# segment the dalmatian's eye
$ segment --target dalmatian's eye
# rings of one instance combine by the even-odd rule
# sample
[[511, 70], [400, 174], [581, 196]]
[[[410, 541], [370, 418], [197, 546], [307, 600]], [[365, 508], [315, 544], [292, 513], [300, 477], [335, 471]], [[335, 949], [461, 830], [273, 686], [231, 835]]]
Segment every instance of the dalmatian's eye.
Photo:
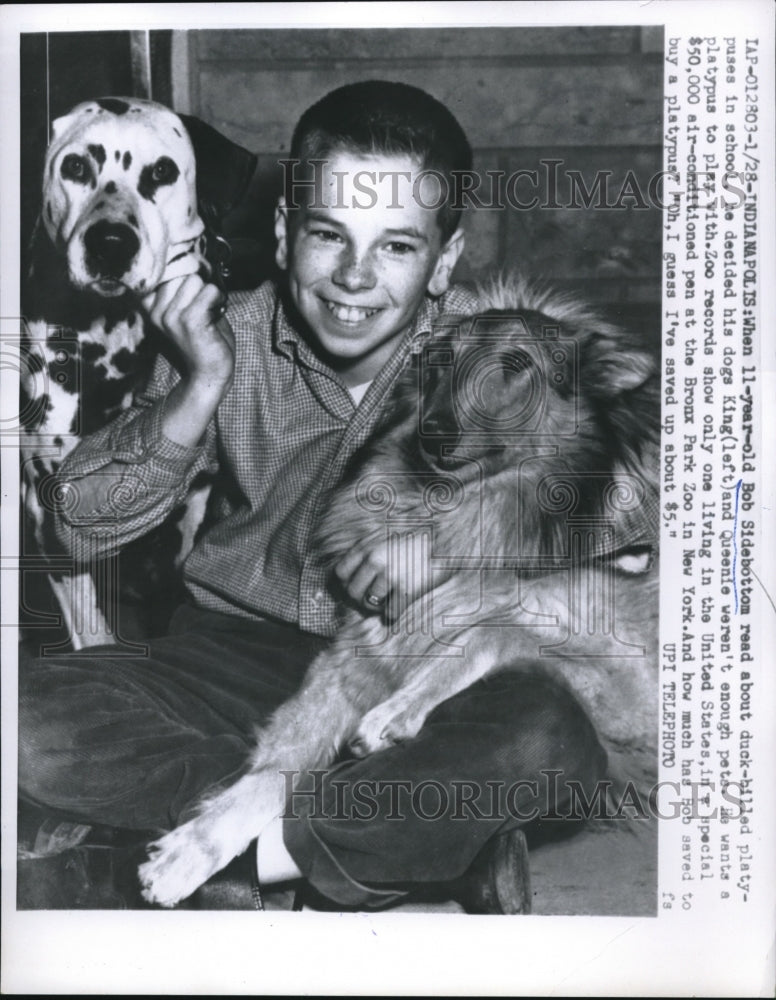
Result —
[[179, 173], [178, 168], [174, 161], [168, 157], [161, 157], [155, 162], [152, 173], [152, 180], [157, 185], [166, 185], [174, 183], [177, 178]]
[[159, 189], [174, 184], [179, 175], [179, 168], [172, 159], [166, 156], [162, 156], [152, 164], [148, 164], [142, 168], [138, 184], [138, 190], [142, 197], [154, 203], [156, 194]]
[[61, 174], [64, 179], [84, 184], [88, 183], [91, 178], [91, 169], [88, 160], [84, 157], [77, 154], [68, 154], [62, 162], [60, 170]]

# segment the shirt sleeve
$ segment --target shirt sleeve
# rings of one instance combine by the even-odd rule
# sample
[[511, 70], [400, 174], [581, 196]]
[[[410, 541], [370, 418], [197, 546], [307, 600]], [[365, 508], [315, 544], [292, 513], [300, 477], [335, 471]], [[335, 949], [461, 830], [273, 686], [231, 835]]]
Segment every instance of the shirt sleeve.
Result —
[[214, 421], [210, 422], [202, 441], [195, 447], [182, 446], [166, 437], [162, 429], [164, 414], [169, 394], [179, 378], [166, 360], [160, 355], [147, 388], [136, 396], [132, 406], [118, 415], [111, 423], [83, 440], [65, 459], [58, 473], [57, 507], [55, 514], [58, 538], [69, 552], [91, 558], [108, 556], [133, 539], [141, 536], [164, 521], [171, 511], [182, 502], [194, 479], [200, 472], [213, 472], [217, 468]]

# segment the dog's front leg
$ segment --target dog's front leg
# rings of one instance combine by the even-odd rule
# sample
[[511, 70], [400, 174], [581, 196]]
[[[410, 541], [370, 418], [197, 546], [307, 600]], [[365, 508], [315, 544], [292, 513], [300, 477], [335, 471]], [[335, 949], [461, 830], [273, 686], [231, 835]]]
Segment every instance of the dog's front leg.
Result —
[[243, 776], [235, 785], [205, 802], [196, 817], [168, 833], [149, 846], [149, 860], [139, 867], [139, 876], [144, 898], [150, 902], [172, 906], [189, 896], [215, 873], [244, 851], [270, 821], [282, 811], [284, 786], [282, 775], [269, 768]]
[[428, 715], [437, 705], [473, 684], [498, 666], [498, 647], [473, 631], [466, 635], [467, 643], [465, 656], [426, 660], [414, 669], [403, 685], [390, 697], [366, 713], [348, 744], [355, 756], [363, 756], [409, 739], [417, 735]]

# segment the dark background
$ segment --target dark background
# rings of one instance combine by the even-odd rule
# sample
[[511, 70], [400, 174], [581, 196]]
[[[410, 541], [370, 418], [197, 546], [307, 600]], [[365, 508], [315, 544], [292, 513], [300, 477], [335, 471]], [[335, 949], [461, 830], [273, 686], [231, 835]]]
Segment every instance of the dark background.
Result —
[[[615, 201], [628, 171], [632, 171], [646, 197], [649, 181], [662, 167], [662, 29], [623, 26], [615, 27], [252, 30], [178, 32], [162, 31], [29, 34], [21, 38], [22, 165], [22, 236], [25, 247], [38, 210], [39, 180], [49, 121], [83, 100], [107, 95], [149, 97], [199, 117], [260, 157], [249, 193], [226, 220], [225, 229], [236, 251], [233, 286], [252, 287], [273, 272], [272, 210], [282, 183], [277, 160], [287, 154], [291, 131], [301, 112], [322, 94], [344, 83], [367, 78], [397, 79], [422, 87], [447, 104], [460, 120], [475, 150], [475, 170], [543, 170], [541, 160], [562, 160], [561, 171], [578, 170], [590, 189], [597, 171], [609, 171], [610, 202]], [[568, 182], [558, 190], [559, 209], [468, 211], [467, 249], [456, 276], [467, 280], [502, 266], [515, 267], [578, 291], [605, 306], [611, 314], [656, 340], [660, 301], [661, 212], [656, 208], [627, 209], [568, 208]], [[528, 201], [530, 189], [522, 187], [519, 194]]]

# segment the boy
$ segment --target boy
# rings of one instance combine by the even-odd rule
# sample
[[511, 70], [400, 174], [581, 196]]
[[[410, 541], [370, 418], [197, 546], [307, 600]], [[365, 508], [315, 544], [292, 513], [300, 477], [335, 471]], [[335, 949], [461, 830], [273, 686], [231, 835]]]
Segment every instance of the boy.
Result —
[[[308, 664], [336, 629], [338, 598], [356, 601], [368, 613], [379, 613], [389, 592], [403, 584], [389, 576], [381, 549], [353, 550], [334, 570], [339, 593], [309, 543], [317, 511], [356, 449], [369, 437], [390, 387], [439, 314], [475, 312], [476, 299], [449, 280], [464, 243], [454, 199], [454, 173], [471, 169], [471, 151], [451, 112], [424, 92], [401, 84], [373, 81], [340, 88], [306, 111], [295, 130], [284, 196], [276, 213], [277, 259], [286, 281], [234, 297], [226, 318], [218, 318], [219, 292], [193, 276], [166, 284], [146, 303], [151, 318], [169, 338], [174, 366], [161, 358], [149, 387], [112, 425], [83, 442], [61, 469], [70, 494], [60, 519], [64, 539], [87, 534], [98, 551], [128, 541], [168, 516], [201, 470], [220, 472], [211, 502], [215, 522], [197, 543], [184, 568], [191, 603], [176, 613], [169, 636], [149, 642], [146, 657], [113, 657], [110, 648], [31, 664], [22, 671], [20, 705], [21, 752], [20, 787], [27, 799], [79, 821], [139, 833], [167, 829], [183, 820], [207, 788], [234, 780], [245, 763], [255, 726], [296, 689]], [[576, 702], [547, 681], [505, 674], [476, 685], [437, 708], [417, 738], [361, 761], [344, 761], [322, 778], [302, 775], [287, 819], [279, 819], [260, 836], [255, 857], [263, 884], [301, 877], [338, 905], [382, 905], [420, 883], [457, 882], [455, 892], [469, 911], [514, 912], [520, 908], [524, 862], [519, 816], [542, 806], [542, 774], [549, 769], [588, 786], [603, 775], [604, 757], [591, 726]], [[471, 809], [439, 823], [397, 801], [397, 793], [430, 781], [452, 791], [463, 782], [483, 790], [490, 781], [511, 785], [521, 779], [515, 811]], [[366, 786], [375, 791], [369, 815], [339, 809], [340, 796]], [[96, 882], [86, 845], [76, 849], [87, 879]]]

